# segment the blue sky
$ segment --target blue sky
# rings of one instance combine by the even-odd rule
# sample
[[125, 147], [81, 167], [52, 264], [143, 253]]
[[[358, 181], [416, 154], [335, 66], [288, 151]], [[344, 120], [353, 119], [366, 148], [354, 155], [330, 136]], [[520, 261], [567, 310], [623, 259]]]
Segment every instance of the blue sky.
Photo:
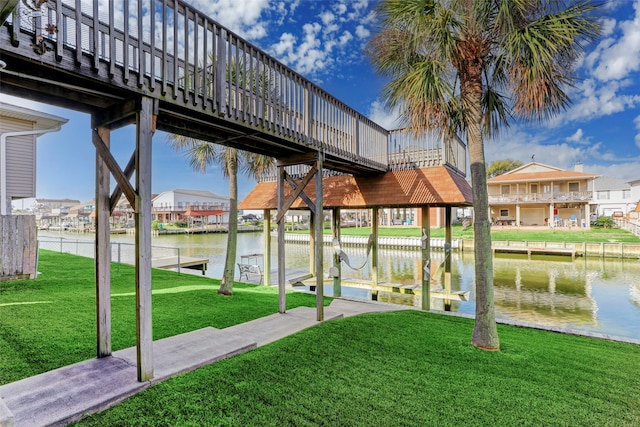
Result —
[[[602, 37], [590, 48], [576, 70], [581, 79], [569, 92], [572, 100], [570, 108], [551, 121], [533, 126], [514, 123], [496, 139], [485, 142], [486, 162], [509, 158], [528, 163], [534, 155], [537, 162], [568, 169], [581, 161], [586, 172], [630, 180], [640, 179], [640, 0], [613, 0], [603, 9], [604, 29]], [[363, 47], [375, 31], [374, 0], [189, 0], [192, 5], [268, 52], [342, 101], [389, 129], [398, 127], [395, 114], [384, 110], [380, 94], [385, 82], [374, 70], [363, 53]], [[93, 199], [95, 151], [91, 143], [90, 120], [88, 115], [2, 95], [3, 100], [70, 119], [61, 131], [40, 137], [38, 147], [37, 196], [43, 198], [71, 198], [87, 201]], [[165, 134], [159, 132], [154, 136], [152, 192], [156, 193], [177, 188], [208, 190], [218, 194], [228, 195], [228, 184], [213, 167], [205, 174], [191, 170], [185, 157], [168, 147]], [[134, 128], [128, 127], [112, 133], [113, 152], [121, 164], [126, 164], [135, 144]], [[255, 183], [245, 178], [240, 179], [240, 199], [250, 191]]]

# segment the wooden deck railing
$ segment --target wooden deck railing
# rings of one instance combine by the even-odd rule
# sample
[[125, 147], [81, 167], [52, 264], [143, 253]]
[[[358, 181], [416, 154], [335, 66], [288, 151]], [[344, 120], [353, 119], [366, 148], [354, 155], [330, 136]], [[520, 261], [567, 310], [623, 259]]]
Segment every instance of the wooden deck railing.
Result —
[[583, 202], [591, 200], [592, 196], [592, 191], [579, 191], [577, 192], [567, 192], [545, 193], [529, 193], [513, 194], [489, 195], [489, 204], [510, 203], [534, 203]]

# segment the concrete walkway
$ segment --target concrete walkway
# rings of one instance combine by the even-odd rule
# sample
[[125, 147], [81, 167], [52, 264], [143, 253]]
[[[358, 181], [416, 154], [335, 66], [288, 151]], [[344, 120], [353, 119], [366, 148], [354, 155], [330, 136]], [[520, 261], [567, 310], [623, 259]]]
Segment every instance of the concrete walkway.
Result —
[[[0, 386], [0, 427], [28, 427], [65, 425], [86, 415], [104, 410], [149, 387], [154, 384], [179, 374], [191, 371], [214, 362], [246, 352], [318, 324], [316, 320], [316, 308], [299, 307], [282, 314], [275, 314], [221, 330], [209, 327], [180, 335], [159, 340], [153, 343], [154, 362], [154, 379], [142, 383], [137, 381], [136, 356], [135, 347], [114, 352], [111, 357], [90, 360], [58, 369], [12, 383]], [[412, 308], [389, 304], [360, 302], [341, 299], [334, 299], [329, 307], [325, 307], [325, 321], [371, 312], [394, 311]]]

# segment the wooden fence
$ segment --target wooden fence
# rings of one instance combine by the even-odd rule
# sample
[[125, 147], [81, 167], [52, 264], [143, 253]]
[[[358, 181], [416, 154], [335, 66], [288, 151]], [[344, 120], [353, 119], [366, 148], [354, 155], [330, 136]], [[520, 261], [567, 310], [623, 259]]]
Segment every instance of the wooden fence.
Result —
[[0, 218], [0, 281], [18, 279], [35, 278], [36, 275], [37, 235], [35, 216], [31, 215], [2, 215]]

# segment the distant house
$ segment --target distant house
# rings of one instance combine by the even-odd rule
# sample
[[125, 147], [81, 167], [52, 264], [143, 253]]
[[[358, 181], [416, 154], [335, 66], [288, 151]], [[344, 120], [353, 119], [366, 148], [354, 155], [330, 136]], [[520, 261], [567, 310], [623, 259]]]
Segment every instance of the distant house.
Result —
[[[604, 216], [625, 215], [634, 210], [638, 201], [638, 196], [634, 199], [632, 193], [632, 186], [630, 182], [621, 179], [603, 176], [596, 178], [593, 182], [593, 190], [592, 211], [597, 217]], [[634, 187], [640, 185], [640, 182], [635, 181]]]
[[198, 225], [217, 224], [219, 225], [228, 224], [229, 210], [229, 198], [212, 193], [208, 191], [176, 189], [161, 193], [152, 199], [152, 218], [162, 223], [173, 223], [177, 221], [184, 221], [191, 225]]
[[582, 164], [577, 164], [575, 170], [566, 170], [538, 163], [532, 162], [504, 174], [488, 179], [488, 186], [490, 213], [495, 225], [536, 226], [574, 226], [589, 227], [590, 221], [590, 202], [593, 193], [590, 189], [590, 183], [597, 175], [582, 172]]
[[40, 228], [61, 228], [59, 227], [65, 228], [69, 227], [69, 220], [67, 217], [71, 208], [80, 204], [80, 201], [76, 199], [53, 199], [37, 198], [34, 203], [33, 210], [36, 216], [36, 222]]

